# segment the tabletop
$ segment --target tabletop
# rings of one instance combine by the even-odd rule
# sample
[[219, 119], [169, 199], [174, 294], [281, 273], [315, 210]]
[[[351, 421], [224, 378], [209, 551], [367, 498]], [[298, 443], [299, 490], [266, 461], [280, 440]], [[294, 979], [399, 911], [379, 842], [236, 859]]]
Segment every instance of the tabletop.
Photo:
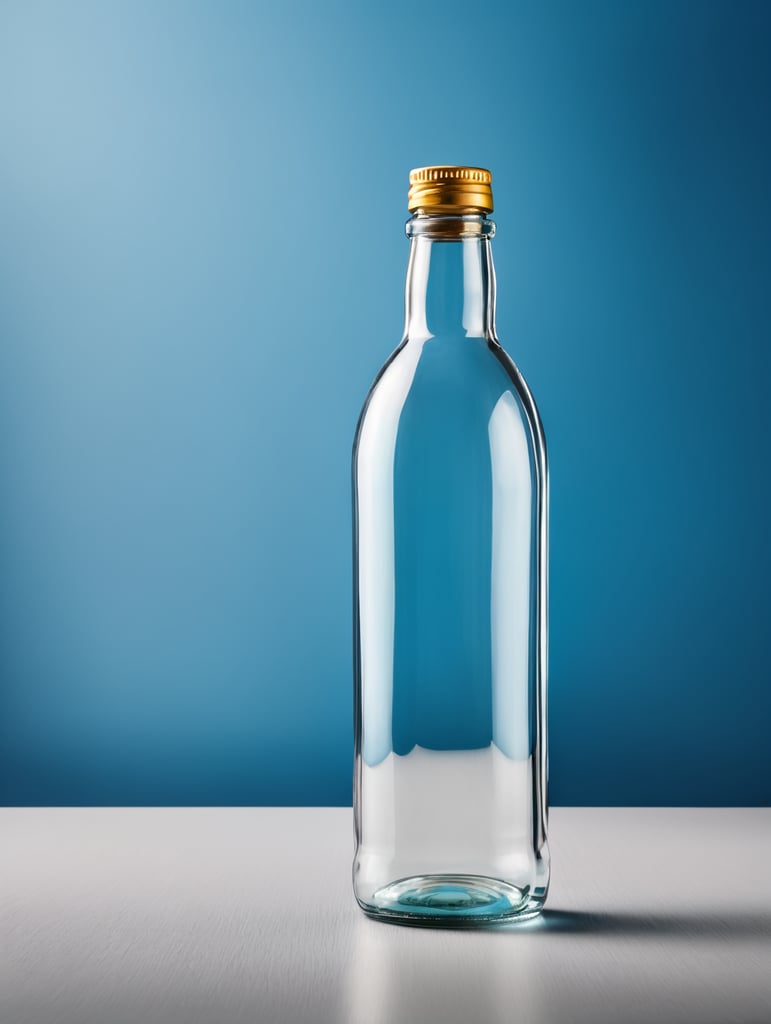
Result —
[[517, 925], [477, 931], [407, 928], [366, 919], [354, 903], [351, 887], [352, 817], [350, 808], [8, 808], [0, 810], [0, 1020], [5, 1024], [199, 1024], [350, 1024], [478, 1024], [512, 1022], [763, 1024], [771, 1023], [771, 809], [554, 808], [551, 813], [552, 887], [543, 917]]

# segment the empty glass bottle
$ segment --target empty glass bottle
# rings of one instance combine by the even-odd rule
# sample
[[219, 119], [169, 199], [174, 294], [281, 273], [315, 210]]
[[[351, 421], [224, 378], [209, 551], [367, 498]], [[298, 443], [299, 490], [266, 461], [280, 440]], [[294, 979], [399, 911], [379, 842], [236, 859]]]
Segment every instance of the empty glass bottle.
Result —
[[363, 910], [373, 916], [411, 923], [478, 924], [533, 916], [544, 905], [549, 877], [546, 819], [547, 459], [542, 426], [530, 390], [496, 338], [491, 175], [481, 168], [440, 166], [411, 172], [407, 231], [410, 241], [404, 337], [373, 383], [360, 416], [353, 451], [355, 691], [354, 892]]

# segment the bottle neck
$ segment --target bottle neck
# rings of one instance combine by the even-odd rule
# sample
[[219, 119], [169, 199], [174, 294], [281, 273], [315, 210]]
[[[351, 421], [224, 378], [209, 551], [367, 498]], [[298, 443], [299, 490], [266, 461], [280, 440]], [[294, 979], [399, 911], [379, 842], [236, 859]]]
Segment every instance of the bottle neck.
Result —
[[420, 340], [441, 336], [462, 336], [478, 338], [495, 338], [495, 278], [490, 241], [495, 231], [495, 224], [481, 215], [419, 215], [407, 222], [407, 234], [411, 239], [411, 245], [406, 287], [406, 311], [405, 334], [409, 339]]

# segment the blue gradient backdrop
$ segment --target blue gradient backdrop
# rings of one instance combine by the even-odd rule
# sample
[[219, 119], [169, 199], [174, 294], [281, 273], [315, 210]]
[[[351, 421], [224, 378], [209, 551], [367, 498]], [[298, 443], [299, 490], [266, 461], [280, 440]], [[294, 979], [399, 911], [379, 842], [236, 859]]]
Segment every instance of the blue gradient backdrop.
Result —
[[351, 701], [349, 452], [356, 418], [369, 383], [401, 333], [406, 171], [428, 162], [477, 162], [495, 170], [500, 334], [537, 394], [549, 438], [552, 474], [551, 796], [556, 804], [767, 804], [771, 795], [771, 679], [769, 530], [771, 253], [771, 5], [764, 3], [328, 3], [14, 3], [0, 2], [0, 803], [344, 803], [350, 801]]

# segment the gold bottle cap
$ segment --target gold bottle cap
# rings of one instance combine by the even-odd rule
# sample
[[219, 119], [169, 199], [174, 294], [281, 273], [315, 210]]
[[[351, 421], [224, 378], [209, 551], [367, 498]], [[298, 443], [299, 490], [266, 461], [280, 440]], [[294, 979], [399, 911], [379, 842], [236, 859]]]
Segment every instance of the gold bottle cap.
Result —
[[411, 213], [420, 210], [426, 213], [449, 214], [485, 214], [493, 212], [493, 201], [491, 185], [492, 177], [490, 171], [482, 168], [465, 166], [437, 165], [412, 170], [409, 175], [410, 185], [408, 196], [408, 208]]

